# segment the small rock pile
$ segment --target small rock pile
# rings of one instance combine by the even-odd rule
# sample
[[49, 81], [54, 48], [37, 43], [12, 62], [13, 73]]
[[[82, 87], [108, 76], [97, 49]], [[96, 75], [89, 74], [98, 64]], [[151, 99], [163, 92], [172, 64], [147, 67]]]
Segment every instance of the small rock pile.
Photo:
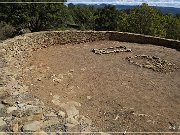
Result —
[[132, 50], [130, 49], [128, 49], [124, 46], [120, 46], [118, 47], [113, 47], [98, 49], [93, 49], [92, 52], [94, 52], [96, 54], [101, 54], [99, 55], [104, 54], [116, 53], [123, 52], [132, 52]]
[[140, 67], [151, 69], [158, 72], [164, 72], [162, 73], [172, 72], [176, 70], [177, 68], [178, 67], [174, 64], [155, 56], [141, 55], [137, 55], [135, 56], [127, 57], [126, 59], [131, 63]]

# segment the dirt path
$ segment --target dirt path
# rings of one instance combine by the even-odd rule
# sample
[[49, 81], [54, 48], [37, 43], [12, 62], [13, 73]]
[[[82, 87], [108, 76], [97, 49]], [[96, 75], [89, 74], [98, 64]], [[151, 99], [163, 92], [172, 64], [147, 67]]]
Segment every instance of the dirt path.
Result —
[[[156, 72], [150, 69], [142, 68], [129, 63], [125, 58], [128, 57], [142, 54], [159, 57], [175, 64], [180, 68], [180, 54], [177, 50], [151, 45], [142, 45], [134, 43], [129, 43], [113, 41], [100, 41], [96, 42], [77, 45], [54, 46], [34, 52], [33, 56], [24, 67], [24, 82], [29, 86], [32, 93], [39, 96], [45, 104], [59, 108], [59, 106], [52, 102], [54, 96], [59, 96], [59, 102], [63, 103], [70, 101], [75, 101], [81, 103], [80, 113], [93, 121], [94, 125], [104, 132], [127, 131], [134, 132], [132, 131], [143, 132], [152, 131], [156, 132], [160, 131], [162, 132], [169, 131], [172, 126], [176, 127], [174, 131], [179, 131], [180, 121], [180, 69], [178, 69], [174, 72], [170, 73], [164, 73]], [[93, 53], [91, 49], [109, 47], [116, 47], [119, 46], [125, 46], [130, 49], [132, 49], [132, 52], [124, 52], [98, 55]], [[27, 68], [31, 68], [30, 72], [25, 69]]]

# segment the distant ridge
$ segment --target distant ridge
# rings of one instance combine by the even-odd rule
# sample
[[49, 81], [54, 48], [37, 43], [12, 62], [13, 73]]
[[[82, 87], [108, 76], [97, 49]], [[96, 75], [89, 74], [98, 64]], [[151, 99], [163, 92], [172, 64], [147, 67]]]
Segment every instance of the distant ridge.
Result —
[[[153, 7], [159, 10], [164, 14], [174, 14], [172, 15], [180, 14], [180, 8], [169, 7], [165, 7], [151, 6], [152, 7]], [[133, 5], [118, 5], [104, 4], [89, 4], [92, 6], [99, 7], [103, 7], [109, 5], [114, 6], [118, 9], [122, 10], [127, 9], [131, 9], [137, 6], [138, 5], [131, 6]], [[87, 4], [76, 4], [82, 6]]]

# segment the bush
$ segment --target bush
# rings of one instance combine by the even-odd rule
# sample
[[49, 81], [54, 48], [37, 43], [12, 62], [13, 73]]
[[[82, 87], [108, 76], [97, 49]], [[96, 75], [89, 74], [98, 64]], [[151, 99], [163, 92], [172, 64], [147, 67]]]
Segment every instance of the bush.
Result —
[[0, 22], [0, 40], [4, 40], [8, 38], [11, 38], [16, 35], [13, 34], [17, 31], [16, 30], [13, 26], [3, 22]]

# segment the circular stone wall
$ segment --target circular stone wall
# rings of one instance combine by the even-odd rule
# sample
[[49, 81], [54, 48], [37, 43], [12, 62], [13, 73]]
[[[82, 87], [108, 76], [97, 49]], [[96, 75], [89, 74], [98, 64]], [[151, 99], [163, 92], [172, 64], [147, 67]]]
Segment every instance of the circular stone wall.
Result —
[[[102, 128], [104, 124], [100, 125], [96, 124], [96, 128], [90, 118], [79, 112], [81, 105], [79, 102], [73, 101], [69, 101], [61, 104], [60, 109], [58, 110], [43, 103], [40, 99], [39, 95], [33, 95], [30, 88], [27, 84], [31, 85], [31, 81], [25, 84], [22, 80], [26, 68], [22, 66], [26, 65], [36, 52], [46, 50], [47, 47], [51, 49], [51, 46], [58, 47], [63, 45], [72, 46], [70, 45], [79, 46], [76, 44], [82, 44], [86, 43], [89, 48], [93, 42], [92, 47], [89, 51], [90, 55], [95, 55], [101, 59], [105, 59], [111, 63], [110, 59], [106, 59], [110, 54], [112, 58], [121, 53], [128, 53], [125, 55], [132, 56], [130, 52], [136, 50], [138, 53], [138, 48], [149, 46], [153, 48], [151, 44], [162, 46], [156, 53], [160, 50], [161, 57], [165, 57], [164, 51], [168, 50], [164, 47], [172, 48], [168, 54], [170, 60], [173, 58], [169, 55], [178, 55], [175, 57], [179, 57], [179, 52], [175, 50], [180, 50], [180, 42], [175, 40], [164, 39], [141, 35], [137, 34], [117, 32], [95, 32], [91, 31], [87, 32], [76, 31], [78, 32], [65, 31], [67, 32], [46, 32], [30, 33], [7, 40], [0, 44], [0, 60], [1, 58], [0, 66], [1, 70], [0, 85], [0, 97], [1, 101], [0, 106], [0, 130], [4, 132], [21, 132], [19, 131], [27, 132], [31, 131], [44, 132], [52, 132], [56, 131], [63, 132], [79, 132], [102, 131], [106, 132], [109, 131], [117, 131], [117, 127], [120, 129], [119, 132], [128, 130], [126, 126], [131, 126], [131, 129], [138, 131], [150, 131], [154, 130], [161, 131], [166, 131], [173, 130], [168, 127], [178, 126], [178, 115], [179, 110], [177, 109], [170, 116], [170, 109], [166, 110], [165, 107], [169, 104], [174, 110], [179, 102], [178, 97], [178, 93], [176, 87], [180, 86], [178, 79], [179, 70], [177, 68], [176, 72], [168, 75], [155, 73], [152, 77], [158, 76], [159, 79], [164, 76], [170, 79], [174, 85], [174, 95], [172, 89], [167, 96], [163, 90], [163, 86], [161, 91], [165, 98], [169, 98], [173, 100], [163, 106], [159, 106], [168, 114], [169, 110], [169, 117], [162, 117], [157, 114], [157, 116], [153, 115], [153, 117], [144, 113], [141, 109], [138, 110], [124, 107], [119, 104], [118, 113], [116, 109], [117, 106], [109, 112], [101, 112], [98, 117], [102, 117], [106, 121], [105, 124], [106, 128]], [[55, 74], [50, 77], [54, 83], [60, 82], [63, 76], [62, 75], [58, 76]], [[153, 82], [148, 85], [152, 87], [153, 92], [148, 91], [146, 92], [153, 95], [155, 90], [157, 90], [158, 85]], [[95, 49], [104, 50], [106, 47], [104, 55], [100, 55], [93, 54], [92, 50]], [[50, 94], [53, 98], [52, 102], [57, 105], [59, 105], [59, 96]], [[122, 87], [131, 90], [131, 85], [128, 85], [129, 81], [125, 82], [121, 79]], [[107, 98], [107, 104], [113, 107], [116, 101], [116, 97], [112, 100]], [[122, 48], [125, 50], [117, 50], [120, 44], [124, 44], [129, 50]], [[65, 78], [71, 78], [73, 70], [66, 73]], [[165, 121], [163, 126], [157, 127], [158, 123], [153, 126], [153, 122], [163, 123], [163, 119]], [[121, 129], [116, 125], [125, 120], [126, 125], [120, 125]], [[105, 46], [106, 42], [111, 43], [114, 48], [108, 48], [112, 46]], [[140, 43], [140, 45], [131, 50], [131, 46], [138, 45], [133, 43]], [[135, 68], [130, 66], [129, 72], [134, 73], [134, 77], [136, 76], [135, 72], [130, 70]], [[27, 69], [30, 71], [34, 71], [33, 64]], [[140, 98], [144, 100], [150, 101], [149, 97]], [[141, 123], [132, 123], [132, 119], [136, 120]], [[139, 124], [146, 121], [145, 127]], [[101, 44], [105, 45], [93, 46], [94, 43]], [[91, 100], [92, 96], [87, 96], [87, 100]], [[142, 91], [135, 91], [142, 96]], [[41, 81], [43, 77], [40, 77], [36, 80]], [[129, 95], [125, 92], [124, 99]], [[138, 98], [133, 99], [138, 103]], [[132, 42], [132, 44], [126, 44], [126, 42]], [[148, 53], [155, 51], [150, 49]], [[179, 64], [176, 58], [175, 64]], [[147, 71], [147, 75], [150, 74], [151, 71]], [[116, 53], [108, 52], [113, 50]], [[115, 128], [110, 124], [115, 124]], [[40, 69], [44, 66], [41, 64]], [[122, 72], [123, 76], [127, 75]], [[49, 68], [44, 72], [48, 72]], [[85, 71], [84, 67], [81, 71]], [[172, 78], [176, 76], [176, 80]], [[172, 86], [168, 83], [168, 87]], [[109, 124], [111, 128], [107, 128]], [[158, 46], [153, 47], [158, 49]], [[72, 51], [77, 50], [72, 48]], [[140, 50], [139, 53], [143, 54]], [[162, 85], [163, 81], [159, 84]], [[113, 67], [109, 68], [113, 70]], [[155, 101], [158, 103], [161, 101]], [[171, 104], [176, 102], [177, 104]], [[136, 124], [138, 126], [132, 126]], [[140, 71], [136, 70], [140, 73]], [[135, 88], [134, 83], [133, 86]], [[162, 111], [161, 115], [163, 115]]]

